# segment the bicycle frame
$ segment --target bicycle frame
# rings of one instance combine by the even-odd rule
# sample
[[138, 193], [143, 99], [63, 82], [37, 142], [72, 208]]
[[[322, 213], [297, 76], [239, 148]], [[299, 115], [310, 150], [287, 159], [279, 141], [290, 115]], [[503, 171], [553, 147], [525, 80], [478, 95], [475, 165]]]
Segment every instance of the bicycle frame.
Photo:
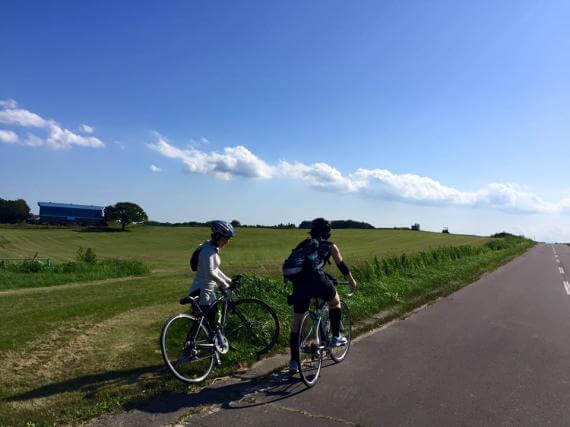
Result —
[[[230, 291], [216, 298], [215, 302], [204, 312], [198, 303], [196, 299], [192, 298], [191, 303], [192, 309], [196, 311], [200, 317], [200, 322], [197, 329], [205, 322], [206, 327], [212, 332], [214, 332], [218, 326], [223, 334], [226, 323], [228, 310], [232, 310], [245, 325], [251, 329], [251, 325], [249, 321], [241, 312], [237, 307], [233, 300]], [[211, 313], [216, 311], [220, 306], [222, 315], [221, 316], [220, 325], [211, 325], [209, 319]]]
[[[198, 325], [196, 325], [190, 330], [188, 332], [186, 339], [187, 342], [191, 342], [195, 341], [197, 335], [204, 322], [207, 329], [210, 333], [214, 333], [216, 329], [217, 325], [210, 325], [209, 316], [212, 311], [217, 309], [220, 304], [222, 305], [222, 317], [220, 326], [222, 330], [225, 323], [228, 305], [233, 305], [231, 299], [231, 295], [228, 293], [216, 298], [215, 302], [204, 312], [198, 302], [199, 298], [193, 297], [190, 298], [191, 307], [193, 315], [199, 317], [200, 321]], [[207, 344], [199, 344], [203, 347], [214, 347], [215, 352], [216, 362], [219, 366], [221, 363], [219, 352], [213, 343], [209, 343]]]
[[[319, 345], [318, 350], [321, 351], [327, 348], [328, 344], [328, 339], [326, 335], [326, 331], [321, 331], [321, 326], [323, 323], [323, 313], [325, 308], [327, 304], [323, 299], [315, 298], [314, 304], [314, 309], [309, 311], [309, 313], [313, 322], [313, 326], [319, 333]], [[325, 335], [321, 334], [321, 332], [325, 332]]]

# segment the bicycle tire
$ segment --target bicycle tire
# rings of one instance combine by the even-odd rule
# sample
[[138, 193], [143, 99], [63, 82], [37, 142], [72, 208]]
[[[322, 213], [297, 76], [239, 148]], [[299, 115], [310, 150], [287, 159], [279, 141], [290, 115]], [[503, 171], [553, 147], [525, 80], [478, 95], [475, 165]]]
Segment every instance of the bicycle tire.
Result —
[[306, 312], [303, 317], [299, 327], [298, 337], [299, 353], [299, 373], [302, 380], [307, 387], [312, 387], [317, 383], [322, 365], [323, 353], [323, 349], [319, 338], [320, 320], [316, 320], [310, 312]]
[[[166, 365], [174, 376], [185, 383], [198, 383], [204, 380], [210, 373], [213, 367], [215, 359], [215, 349], [208, 329], [203, 324], [199, 324], [200, 320], [194, 316], [182, 313], [173, 316], [168, 319], [162, 329], [160, 343], [162, 356]], [[197, 328], [193, 337], [188, 337], [193, 327]]]
[[[333, 347], [329, 348], [329, 354], [331, 358], [334, 362], [339, 363], [343, 361], [350, 350], [352, 337], [352, 322], [350, 310], [345, 302], [341, 300], [341, 323], [340, 330], [341, 334], [347, 339], [347, 344], [343, 346], [337, 347]], [[331, 332], [328, 337], [329, 343], [332, 336]]]
[[269, 305], [262, 301], [254, 298], [236, 299], [228, 308], [225, 321], [224, 330], [224, 334], [228, 340], [233, 353], [232, 357], [241, 360], [254, 356], [258, 358], [272, 349], [278, 341], [280, 329], [279, 321], [276, 313]]

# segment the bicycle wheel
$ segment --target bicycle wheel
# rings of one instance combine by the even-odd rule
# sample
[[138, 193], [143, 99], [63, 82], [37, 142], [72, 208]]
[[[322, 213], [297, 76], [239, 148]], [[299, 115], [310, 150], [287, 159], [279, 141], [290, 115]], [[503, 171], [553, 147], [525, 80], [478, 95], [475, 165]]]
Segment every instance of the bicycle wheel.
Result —
[[299, 372], [302, 380], [307, 387], [312, 387], [318, 380], [322, 364], [323, 352], [324, 348], [321, 343], [319, 337], [317, 322], [311, 313], [307, 312], [302, 319], [299, 330]]
[[253, 356], [258, 357], [271, 350], [278, 340], [279, 334], [279, 323], [278, 318], [274, 310], [268, 305], [260, 300], [250, 298], [233, 301], [229, 304], [224, 329], [224, 334], [229, 342], [230, 348], [234, 353], [233, 357], [241, 360], [249, 358]]
[[175, 377], [184, 382], [191, 383], [195, 383], [203, 381], [210, 373], [214, 364], [215, 351], [213, 343], [209, 337], [208, 329], [195, 317], [187, 314], [178, 314], [169, 319], [165, 324], [162, 330], [161, 337], [161, 350], [164, 361]]
[[[335, 347], [330, 347], [329, 352], [331, 359], [337, 363], [342, 362], [350, 350], [352, 334], [352, 323], [350, 310], [344, 301], [341, 301], [341, 311], [340, 334], [345, 337], [347, 341], [346, 345]], [[332, 336], [332, 332], [329, 326], [329, 332], [327, 337], [329, 342], [331, 342]]]

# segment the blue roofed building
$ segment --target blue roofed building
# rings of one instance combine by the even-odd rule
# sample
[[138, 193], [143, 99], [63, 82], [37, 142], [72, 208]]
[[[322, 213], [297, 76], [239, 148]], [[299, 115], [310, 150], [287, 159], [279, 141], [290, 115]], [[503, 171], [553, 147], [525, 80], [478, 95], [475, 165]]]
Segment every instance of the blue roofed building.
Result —
[[44, 202], [38, 202], [39, 210], [39, 219], [41, 223], [56, 223], [60, 224], [69, 223], [92, 224], [99, 224], [104, 222], [104, 218], [103, 213], [104, 207], [89, 205], [82, 205], [58, 203]]

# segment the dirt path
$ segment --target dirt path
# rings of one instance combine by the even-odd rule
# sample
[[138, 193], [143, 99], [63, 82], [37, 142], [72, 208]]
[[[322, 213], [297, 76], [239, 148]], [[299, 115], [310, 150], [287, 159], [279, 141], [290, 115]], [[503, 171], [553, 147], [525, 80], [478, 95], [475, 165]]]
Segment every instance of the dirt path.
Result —
[[162, 270], [152, 270], [151, 273], [143, 276], [129, 276], [117, 278], [112, 278], [101, 280], [92, 281], [76, 282], [66, 284], [31, 288], [14, 289], [2, 291], [0, 291], [0, 297], [11, 295], [21, 295], [60, 290], [65, 290], [74, 288], [99, 285], [134, 280], [140, 280], [155, 276], [172, 274], [176, 271]]

